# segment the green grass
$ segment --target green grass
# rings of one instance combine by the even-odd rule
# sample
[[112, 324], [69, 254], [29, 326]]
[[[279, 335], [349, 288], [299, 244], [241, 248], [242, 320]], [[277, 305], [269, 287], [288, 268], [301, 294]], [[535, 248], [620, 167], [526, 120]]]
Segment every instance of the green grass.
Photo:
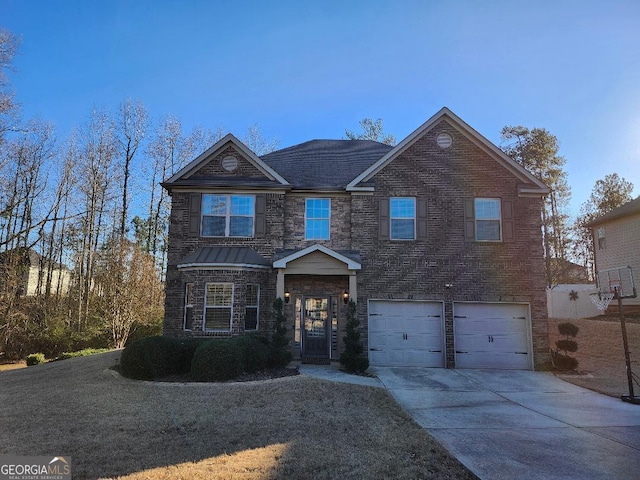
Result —
[[64, 352], [54, 360], [63, 360], [71, 358], [82, 357], [88, 356], [96, 354], [103, 353], [110, 351], [112, 349], [103, 348], [99, 349], [91, 348], [87, 348], [82, 350], [74, 352]]

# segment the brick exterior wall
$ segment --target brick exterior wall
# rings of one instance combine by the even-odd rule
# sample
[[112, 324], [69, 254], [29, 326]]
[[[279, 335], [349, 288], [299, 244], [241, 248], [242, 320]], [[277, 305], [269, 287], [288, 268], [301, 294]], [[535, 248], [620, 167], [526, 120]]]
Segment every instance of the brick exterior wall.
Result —
[[[447, 367], [454, 367], [452, 301], [504, 302], [530, 303], [534, 361], [536, 369], [545, 368], [549, 361], [549, 350], [540, 217], [541, 198], [518, 197], [518, 179], [445, 121], [441, 121], [374, 177], [375, 191], [358, 193], [337, 192], [322, 194], [293, 192], [267, 194], [266, 217], [266, 235], [261, 238], [201, 238], [188, 235], [189, 192], [173, 191], [170, 223], [164, 332], [168, 335], [192, 335], [182, 330], [185, 281], [193, 281], [200, 285], [194, 293], [200, 304], [194, 311], [194, 318], [201, 322], [204, 297], [204, 282], [213, 281], [253, 282], [261, 278], [260, 326], [266, 330], [271, 323], [270, 304], [276, 294], [276, 272], [212, 271], [179, 272], [176, 267], [180, 260], [200, 246], [227, 245], [250, 246], [270, 261], [280, 249], [301, 249], [317, 243], [335, 250], [358, 250], [362, 259], [362, 270], [357, 273], [358, 296], [357, 301], [363, 341], [367, 344], [367, 299], [418, 299], [444, 301], [447, 356]], [[498, 198], [512, 202], [516, 237], [511, 242], [485, 242], [465, 241], [464, 218], [464, 199], [474, 197]], [[408, 241], [380, 240], [379, 235], [379, 199], [396, 196], [413, 196], [427, 200], [427, 238]], [[294, 297], [306, 295], [340, 296], [348, 286], [348, 276], [326, 277], [310, 275], [287, 275], [284, 287], [291, 292], [292, 301], [284, 308], [293, 345]], [[305, 198], [331, 197], [331, 238], [326, 241], [309, 241], [304, 239]], [[247, 177], [258, 171], [236, 151], [229, 150], [220, 154], [198, 172], [204, 175], [229, 175], [218, 166], [222, 157], [232, 154], [240, 160], [239, 168], [233, 174]], [[241, 334], [242, 317], [235, 318], [244, 310], [244, 298], [239, 295], [234, 301], [234, 334]], [[449, 149], [442, 149], [436, 145], [436, 136], [444, 131], [450, 135], [454, 141]], [[340, 340], [344, 334], [344, 307], [339, 300]]]
[[[267, 259], [271, 259], [276, 251], [283, 249], [284, 227], [284, 193], [266, 193], [266, 232], [264, 236], [253, 238], [226, 238], [222, 237], [210, 238], [189, 235], [189, 190], [172, 191], [171, 198], [171, 211], [168, 238], [167, 265], [165, 287], [166, 297], [163, 330], [165, 335], [180, 336], [203, 335], [202, 329], [205, 282], [233, 282], [235, 286], [234, 303], [233, 335], [243, 334], [244, 320], [244, 286], [248, 283], [257, 283], [261, 284], [259, 318], [260, 330], [264, 332], [271, 331], [272, 320], [271, 311], [271, 304], [276, 295], [276, 280], [271, 271], [206, 270], [188, 271], [178, 271], [177, 266], [186, 256], [201, 247], [214, 246], [250, 246]], [[235, 149], [227, 148], [201, 168], [194, 176], [207, 175], [220, 175], [264, 177], [254, 166]], [[193, 327], [191, 331], [183, 331], [185, 284], [189, 282], [195, 282], [194, 297]], [[220, 166], [222, 158], [228, 155], [234, 155], [238, 160], [238, 168], [232, 172], [228, 172]], [[210, 192], [220, 192], [215, 189]]]
[[[549, 360], [549, 350], [540, 217], [541, 200], [537, 198], [517, 198], [517, 179], [447, 123], [442, 121], [375, 176], [375, 192], [371, 195], [354, 195], [352, 203], [352, 248], [361, 252], [362, 272], [358, 274], [358, 310], [361, 323], [367, 324], [367, 299], [406, 298], [445, 301], [445, 327], [448, 368], [454, 365], [452, 301], [505, 302], [525, 302], [531, 305], [532, 337], [536, 369], [546, 367]], [[499, 198], [512, 201], [516, 221], [515, 240], [511, 242], [485, 242], [465, 241], [463, 201], [465, 197]], [[426, 240], [406, 241], [380, 240], [378, 236], [378, 205], [381, 197], [411, 196], [427, 198], [428, 219]], [[444, 131], [450, 135], [454, 141], [449, 149], [442, 149], [436, 145], [436, 136]], [[447, 289], [444, 284], [453, 284], [453, 288]]]

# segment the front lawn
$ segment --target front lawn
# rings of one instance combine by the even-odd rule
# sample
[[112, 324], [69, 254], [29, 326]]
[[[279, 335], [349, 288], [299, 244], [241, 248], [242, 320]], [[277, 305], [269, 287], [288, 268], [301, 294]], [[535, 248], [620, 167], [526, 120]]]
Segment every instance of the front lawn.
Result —
[[72, 456], [74, 478], [111, 478], [304, 479], [392, 478], [397, 479], [470, 479], [474, 477], [401, 410], [386, 390], [317, 380], [302, 375], [261, 382], [210, 384], [176, 384], [133, 381], [118, 376], [106, 368], [114, 364], [120, 351], [46, 364], [0, 374], [0, 403], [4, 406], [0, 421], [0, 454]]

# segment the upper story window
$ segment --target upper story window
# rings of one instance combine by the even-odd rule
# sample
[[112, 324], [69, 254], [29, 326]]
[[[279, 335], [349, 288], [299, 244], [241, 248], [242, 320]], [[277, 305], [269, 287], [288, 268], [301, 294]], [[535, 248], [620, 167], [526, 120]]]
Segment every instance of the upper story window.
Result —
[[390, 199], [390, 238], [397, 240], [415, 240], [416, 213], [416, 199], [405, 197], [395, 197]]
[[475, 229], [477, 241], [502, 241], [501, 228], [501, 200], [494, 198], [476, 198], [474, 206], [475, 216]]
[[255, 197], [250, 195], [230, 195], [202, 194], [202, 236], [223, 237], [254, 237]]
[[597, 229], [598, 239], [598, 250], [602, 250], [606, 248], [606, 240], [605, 227], [600, 227]]
[[330, 199], [326, 198], [306, 198], [305, 221], [305, 238], [308, 240], [328, 240], [330, 237]]

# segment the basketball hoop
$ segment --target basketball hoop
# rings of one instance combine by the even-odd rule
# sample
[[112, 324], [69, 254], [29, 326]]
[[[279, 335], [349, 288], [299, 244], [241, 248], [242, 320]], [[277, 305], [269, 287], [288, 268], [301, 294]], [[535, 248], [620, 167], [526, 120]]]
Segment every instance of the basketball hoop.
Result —
[[615, 292], [596, 292], [590, 294], [591, 300], [594, 304], [599, 310], [604, 312], [608, 307], [610, 303], [613, 299], [615, 295]]

